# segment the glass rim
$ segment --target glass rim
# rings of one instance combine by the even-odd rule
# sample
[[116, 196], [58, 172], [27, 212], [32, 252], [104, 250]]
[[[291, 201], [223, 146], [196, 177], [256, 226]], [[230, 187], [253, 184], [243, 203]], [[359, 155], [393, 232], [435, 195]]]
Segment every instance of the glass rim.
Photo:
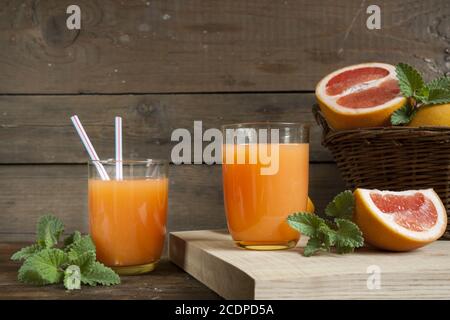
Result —
[[146, 165], [153, 164], [158, 165], [162, 165], [169, 164], [169, 160], [159, 159], [132, 159], [118, 160], [111, 158], [110, 159], [88, 160], [88, 164], [100, 163], [103, 165], [107, 165], [112, 164], [121, 163], [125, 165], [130, 164], [134, 164], [138, 165], [139, 164]]
[[290, 128], [289, 127], [295, 128], [304, 129], [310, 128], [310, 124], [306, 123], [298, 122], [293, 122], [273, 121], [258, 121], [254, 122], [249, 122], [235, 123], [222, 125], [221, 128], [222, 130], [227, 129], [233, 129], [251, 128], [261, 126], [274, 126]]

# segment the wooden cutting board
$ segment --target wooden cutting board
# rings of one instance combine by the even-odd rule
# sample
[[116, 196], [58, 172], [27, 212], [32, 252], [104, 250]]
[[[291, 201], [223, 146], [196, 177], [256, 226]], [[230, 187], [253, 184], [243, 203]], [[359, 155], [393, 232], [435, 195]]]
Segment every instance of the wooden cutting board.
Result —
[[169, 256], [172, 261], [224, 298], [231, 299], [450, 299], [450, 241], [438, 241], [426, 247], [412, 252], [402, 253], [383, 252], [368, 248], [364, 248], [355, 253], [346, 255], [324, 254], [307, 258], [300, 255], [306, 238], [295, 249], [279, 251], [253, 251], [241, 249], [235, 246], [227, 232], [215, 230], [175, 232], [170, 234]]

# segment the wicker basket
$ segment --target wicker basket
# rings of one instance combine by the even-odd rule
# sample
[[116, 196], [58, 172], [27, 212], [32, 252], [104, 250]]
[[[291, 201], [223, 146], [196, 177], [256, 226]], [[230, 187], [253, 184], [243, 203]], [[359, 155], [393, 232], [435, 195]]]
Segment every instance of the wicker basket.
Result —
[[[391, 127], [368, 128], [353, 130], [334, 131], [330, 128], [317, 105], [313, 109], [316, 120], [323, 130], [322, 144], [331, 151], [344, 180], [349, 188], [362, 187], [398, 191], [406, 189], [416, 189], [433, 188], [440, 196], [446, 208], [448, 216], [450, 212], [450, 127], [429, 127], [423, 128]], [[443, 238], [450, 239], [450, 224]]]

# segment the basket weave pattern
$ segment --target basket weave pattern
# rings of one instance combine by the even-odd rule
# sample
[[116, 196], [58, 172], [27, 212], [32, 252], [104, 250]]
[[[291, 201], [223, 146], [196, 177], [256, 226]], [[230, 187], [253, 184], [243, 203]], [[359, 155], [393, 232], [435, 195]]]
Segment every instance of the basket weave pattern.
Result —
[[[368, 128], [353, 130], [334, 131], [330, 128], [318, 107], [314, 106], [313, 110], [317, 121], [323, 130], [322, 144], [331, 151], [344, 180], [349, 188], [353, 189], [357, 187], [397, 191], [408, 189], [420, 189], [433, 188], [441, 198], [449, 216], [450, 210], [450, 127], [429, 127], [423, 128], [393, 127]], [[444, 237], [450, 240], [450, 226], [447, 224], [447, 231]]]

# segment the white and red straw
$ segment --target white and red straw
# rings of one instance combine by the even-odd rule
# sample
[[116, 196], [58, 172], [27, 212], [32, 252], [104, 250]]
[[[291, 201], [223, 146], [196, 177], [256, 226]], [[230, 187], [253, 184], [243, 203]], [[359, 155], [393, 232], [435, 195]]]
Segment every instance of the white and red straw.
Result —
[[102, 180], [110, 180], [110, 179], [103, 165], [99, 162], [99, 158], [93, 146], [82, 125], [77, 115], [71, 116], [71, 120], [80, 137], [80, 138], [88, 153], [95, 166], [97, 169]]
[[116, 180], [123, 180], [123, 171], [122, 144], [122, 118], [117, 116], [116, 118], [115, 116], [115, 149], [116, 171]]

